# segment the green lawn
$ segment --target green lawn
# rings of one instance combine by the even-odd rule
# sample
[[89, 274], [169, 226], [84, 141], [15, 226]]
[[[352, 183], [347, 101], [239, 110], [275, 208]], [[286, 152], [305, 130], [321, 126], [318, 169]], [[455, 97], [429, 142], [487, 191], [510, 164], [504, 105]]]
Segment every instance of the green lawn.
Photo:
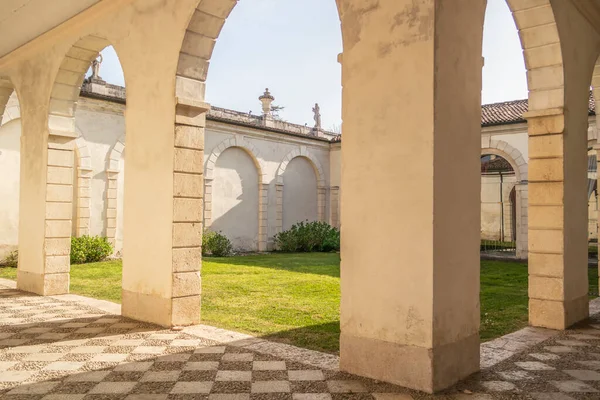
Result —
[[[207, 324], [261, 336], [307, 348], [331, 352], [338, 352], [340, 291], [339, 284], [339, 254], [275, 254], [268, 255], [221, 258], [206, 258], [203, 263], [202, 321]], [[527, 266], [523, 264], [494, 261], [481, 261], [481, 337], [483, 341], [514, 331], [527, 325]], [[100, 263], [72, 266], [71, 271], [71, 293], [120, 302], [121, 261], [111, 261]], [[592, 267], [589, 271], [590, 281], [590, 292], [597, 293], [597, 269]], [[16, 269], [0, 267], [0, 278], [16, 279]]]

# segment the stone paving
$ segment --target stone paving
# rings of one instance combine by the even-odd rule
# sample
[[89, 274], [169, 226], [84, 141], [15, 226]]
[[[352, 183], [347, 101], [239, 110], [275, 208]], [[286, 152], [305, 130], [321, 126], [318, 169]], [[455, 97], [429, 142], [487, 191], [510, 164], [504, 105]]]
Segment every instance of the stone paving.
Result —
[[[500, 355], [507, 354], [509, 358], [494, 365], [488, 359], [489, 367], [444, 393], [432, 396], [337, 371], [337, 357], [260, 340], [249, 339], [219, 342], [209, 328], [193, 328], [182, 330], [167, 330], [153, 325], [136, 322], [98, 309], [80, 301], [66, 301], [74, 297], [39, 297], [4, 286], [0, 283], [0, 399], [76, 400], [85, 399], [168, 400], [206, 399], [213, 400], [259, 400], [266, 399], [319, 400], [354, 399], [399, 400], [436, 398], [457, 400], [520, 399], [551, 400], [600, 399], [600, 320], [597, 315], [584, 325], [560, 334], [527, 331], [516, 340], [503, 339], [495, 344]], [[531, 341], [538, 343], [515, 355], [511, 350]]]

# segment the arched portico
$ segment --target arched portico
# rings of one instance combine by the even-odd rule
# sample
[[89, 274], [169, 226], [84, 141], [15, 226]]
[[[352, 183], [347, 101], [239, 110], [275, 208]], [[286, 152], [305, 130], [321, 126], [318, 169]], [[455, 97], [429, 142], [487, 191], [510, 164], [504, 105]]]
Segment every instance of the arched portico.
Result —
[[[479, 187], [481, 55], [480, 51], [485, 1], [449, 2], [400, 0], [361, 1], [337, 0], [345, 49], [342, 54], [344, 142], [342, 153], [342, 206], [344, 213], [342, 244], [341, 369], [426, 391], [442, 389], [479, 369], [479, 253]], [[200, 280], [201, 210], [194, 205], [202, 202], [205, 111], [204, 85], [210, 57], [220, 30], [236, 0], [187, 0], [152, 2], [133, 0], [124, 2], [104, 1], [0, 59], [0, 74], [11, 76], [22, 97], [24, 166], [22, 170], [20, 246], [19, 288], [46, 294], [65, 292], [65, 259], [69, 253], [65, 205], [70, 203], [54, 185], [68, 185], [54, 167], [72, 169], [72, 108], [79, 72], [94, 46], [63, 56], [76, 40], [94, 31], [105, 32], [122, 50], [128, 83], [127, 132], [126, 246], [123, 281], [123, 313], [131, 317], [170, 326], [197, 323], [200, 317]], [[530, 222], [531, 324], [562, 328], [587, 316], [587, 290], [584, 277], [585, 221], [573, 212], [585, 204], [585, 157], [579, 157], [591, 68], [597, 56], [597, 34], [571, 2], [510, 0], [523, 43], [530, 87], [529, 156], [530, 205], [541, 210]], [[398, 168], [398, 158], [411, 169]], [[396, 362], [409, 357], [411, 364]]]
[[[48, 100], [40, 110], [47, 110], [47, 115], [43, 116], [39, 111], [23, 110], [26, 106], [32, 106], [25, 101], [21, 105], [21, 111], [25, 148], [22, 145], [20, 215], [19, 244], [21, 248], [39, 249], [39, 257], [33, 257], [27, 252], [19, 251], [18, 288], [40, 294], [61, 294], [69, 292], [70, 246], [73, 215], [73, 181], [76, 151], [84, 164], [78, 172], [78, 196], [83, 202], [77, 204], [77, 233], [86, 231], [86, 221], [89, 227], [89, 209], [86, 205], [85, 195], [89, 190], [89, 170], [87, 164], [90, 159], [83, 141], [77, 141], [78, 135], [75, 123], [75, 111], [81, 87], [87, 70], [100, 51], [109, 44], [107, 40], [94, 35], [87, 35], [73, 43], [57, 65], [48, 96]], [[33, 177], [29, 170], [32, 166], [31, 157], [37, 157], [45, 163], [38, 171], [44, 182], [42, 194], [37, 187], [35, 196], [23, 192], [30, 188], [27, 181]], [[37, 117], [36, 124], [46, 125], [41, 132], [47, 132], [45, 149], [39, 149], [40, 126], [30, 132], [29, 121], [30, 115]], [[36, 205], [43, 210], [43, 230], [34, 230], [25, 228], [31, 224], [38, 224], [37, 214], [31, 211], [30, 207], [36, 208], [32, 202], [34, 198], [40, 202]], [[30, 141], [36, 152], [27, 152], [27, 146]]]

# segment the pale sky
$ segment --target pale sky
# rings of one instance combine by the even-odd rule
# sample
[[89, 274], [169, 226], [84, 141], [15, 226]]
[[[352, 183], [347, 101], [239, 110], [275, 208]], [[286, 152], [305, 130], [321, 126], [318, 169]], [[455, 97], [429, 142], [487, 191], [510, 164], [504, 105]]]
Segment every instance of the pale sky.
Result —
[[[228, 19], [217, 42], [212, 58], [207, 81], [207, 101], [212, 105], [260, 115], [261, 109], [258, 98], [267, 86], [276, 99], [274, 104], [286, 107], [279, 115], [289, 122], [313, 125], [312, 107], [316, 101], [320, 104], [323, 127], [329, 129], [341, 123], [341, 67], [337, 61], [337, 56], [342, 50], [341, 35], [335, 0], [244, 0], [237, 5]], [[514, 21], [505, 0], [489, 0], [484, 29], [483, 55], [485, 59], [482, 100], [484, 104], [526, 98], [527, 94], [525, 68], [520, 43]], [[104, 61], [99, 74], [108, 82], [120, 85], [124, 84], [123, 76], [117, 56], [111, 46], [103, 51]]]

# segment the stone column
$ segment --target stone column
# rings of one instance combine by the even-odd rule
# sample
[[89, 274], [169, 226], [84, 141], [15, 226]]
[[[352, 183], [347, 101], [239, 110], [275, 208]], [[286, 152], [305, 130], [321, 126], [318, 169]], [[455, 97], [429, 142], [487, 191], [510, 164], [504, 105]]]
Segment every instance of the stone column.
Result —
[[258, 250], [259, 252], [263, 252], [267, 251], [268, 237], [268, 193], [269, 185], [261, 182], [259, 185], [259, 217]]
[[[49, 136], [46, 143], [47, 157], [33, 154], [29, 150], [31, 143], [26, 139], [22, 142], [20, 218], [19, 235], [19, 263], [17, 285], [18, 289], [42, 295], [53, 295], [69, 293], [70, 247], [70, 241], [72, 229], [72, 214], [74, 147], [75, 134], [69, 135], [65, 132], [56, 132]], [[34, 230], [30, 230], [31, 225], [36, 223], [33, 198], [28, 196], [28, 192], [41, 190], [45, 193], [45, 201], [42, 208], [45, 212], [44, 223], [43, 246], [37, 246]], [[35, 178], [29, 158], [39, 156], [47, 164], [42, 167], [44, 183], [39, 186]], [[32, 254], [37, 249], [41, 250], [41, 259]], [[40, 141], [38, 137], [34, 148], [38, 146]], [[24, 138], [29, 133], [24, 131]]]
[[480, 230], [481, 79], [482, 67], [481, 48], [485, 1], [420, 1], [410, 18], [419, 23], [400, 23], [390, 15], [403, 15], [411, 1], [378, 1], [377, 7], [357, 8], [349, 1], [341, 10], [341, 18], [347, 32], [360, 32], [346, 37], [342, 62], [344, 136], [342, 150], [342, 207], [344, 214], [342, 228], [340, 369], [344, 371], [428, 392], [439, 391], [479, 370], [480, 265], [479, 254]]
[[[529, 317], [530, 325], [555, 329], [564, 329], [588, 317], [587, 232], [587, 159], [585, 151], [586, 135], [578, 136], [575, 128], [567, 135], [569, 125], [574, 128], [573, 119], [569, 122], [562, 108], [531, 111], [524, 116], [528, 119], [529, 142]], [[577, 140], [581, 142], [582, 154], [578, 154]]]
[[335, 186], [336, 187], [331, 187], [330, 192], [330, 225], [339, 229], [340, 225], [339, 210], [339, 187]]
[[515, 185], [516, 197], [516, 253], [516, 257], [521, 260], [528, 259], [528, 186], [527, 182], [520, 182]]
[[118, 186], [118, 181], [119, 169], [112, 169], [112, 164], [110, 169], [106, 170], [107, 181], [106, 202], [106, 236], [109, 242], [113, 245], [113, 249], [116, 245], [117, 212]]
[[[125, 162], [128, 176], [125, 182], [125, 235], [122, 312], [124, 316], [165, 326], [188, 325], [199, 323], [200, 317], [202, 217], [203, 207], [203, 169], [205, 117], [210, 105], [192, 99], [177, 97], [174, 138], [155, 136], [154, 141], [144, 137], [143, 131], [128, 130], [126, 139], [128, 152]], [[141, 164], [142, 160], [152, 161], [154, 174], [148, 175], [147, 161]], [[155, 151], [161, 156], [147, 160], [147, 153]], [[178, 91], [186, 79], [178, 77]], [[143, 111], [131, 106], [128, 110], [128, 119], [132, 110]], [[171, 147], [164, 147], [170, 141]]]
[[210, 229], [212, 224], [212, 198], [213, 182], [213, 178], [205, 178], [204, 181], [204, 229]]

